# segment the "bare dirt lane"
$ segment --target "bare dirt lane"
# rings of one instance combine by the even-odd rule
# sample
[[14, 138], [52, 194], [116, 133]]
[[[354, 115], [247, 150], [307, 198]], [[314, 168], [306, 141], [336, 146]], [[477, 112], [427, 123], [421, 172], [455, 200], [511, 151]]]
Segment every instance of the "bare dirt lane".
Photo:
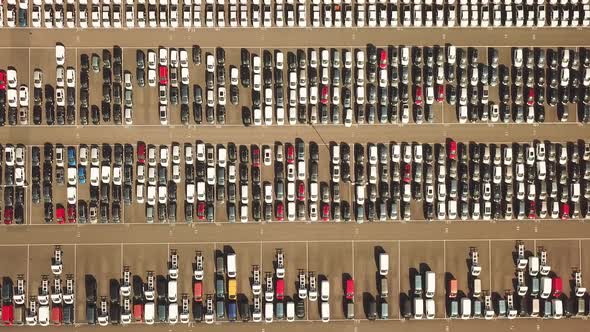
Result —
[[587, 41], [587, 29], [547, 29], [483, 28], [361, 28], [324, 28], [254, 29], [250, 28], [192, 29], [63, 29], [57, 34], [54, 30], [20, 29], [0, 30], [0, 47], [52, 47], [58, 41], [69, 47], [112, 47], [113, 43], [127, 47], [153, 47], [155, 42], [171, 47], [198, 44], [202, 47], [218, 47], [221, 41], [223, 47], [300, 47], [321, 45], [326, 47], [345, 46], [356, 46], [370, 42], [376, 44], [386, 45], [390, 43], [412, 45], [427, 45], [451, 43], [457, 46], [579, 46]]
[[339, 223], [321, 224], [294, 223], [228, 224], [159, 225], [155, 224], [85, 225], [26, 225], [15, 227], [0, 227], [0, 236], [3, 240], [3, 245], [31, 244], [53, 244], [58, 243], [67, 244], [80, 243], [85, 244], [100, 243], [144, 243], [165, 242], [180, 243], [189, 242], [194, 243], [209, 242], [292, 241], [317, 241], [352, 240], [375, 241], [402, 240], [422, 241], [437, 240], [468, 240], [557, 239], [578, 239], [588, 234], [587, 224], [579, 222], [561, 222], [544, 221], [540, 223], [532, 222], [513, 221], [496, 223], [476, 222], [468, 222], [438, 223], [416, 222], [400, 223], [396, 222], [374, 223], [360, 225]]

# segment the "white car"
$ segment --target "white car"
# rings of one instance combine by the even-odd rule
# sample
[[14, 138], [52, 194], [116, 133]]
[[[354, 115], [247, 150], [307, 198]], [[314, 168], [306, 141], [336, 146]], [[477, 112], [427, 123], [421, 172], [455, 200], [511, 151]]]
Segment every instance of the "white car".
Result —
[[248, 25], [248, 9], [247, 5], [241, 4], [240, 5], [240, 26], [243, 27], [247, 27]]
[[300, 27], [304, 27], [307, 25], [306, 16], [307, 18], [306, 10], [306, 6], [302, 4], [298, 4], [297, 6], [298, 26]]
[[63, 66], [65, 62], [65, 47], [61, 44], [56, 44], [55, 50], [55, 54], [56, 64], [59, 66]]
[[319, 5], [312, 4], [311, 14], [312, 22], [312, 26], [315, 27], [320, 27], [320, 14]]
[[28, 106], [29, 102], [28, 87], [25, 85], [21, 85], [19, 88], [19, 106], [24, 107]]
[[[34, 5], [32, 9], [31, 18], [33, 27], [36, 28], [40, 28], [41, 26], [41, 6], [35, 5]], [[2, 20], [2, 14], [0, 14], [0, 20]], [[0, 27], [2, 24], [3, 23], [0, 23]]]

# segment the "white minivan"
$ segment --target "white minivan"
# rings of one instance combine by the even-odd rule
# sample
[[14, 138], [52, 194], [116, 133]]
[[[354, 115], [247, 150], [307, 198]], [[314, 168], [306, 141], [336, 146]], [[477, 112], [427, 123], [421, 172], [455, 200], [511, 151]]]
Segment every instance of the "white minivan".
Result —
[[330, 313], [329, 302], [322, 302], [321, 307], [321, 318], [322, 322], [329, 322], [330, 318]]
[[286, 304], [286, 318], [288, 322], [293, 322], [295, 319], [295, 305], [293, 301], [292, 300], [288, 300]]
[[228, 278], [235, 278], [236, 276], [236, 254], [234, 253], [229, 253], [231, 254], [227, 254], [226, 258], [227, 270], [227, 274]]
[[379, 267], [380, 275], [385, 276], [388, 274], [389, 266], [389, 255], [386, 253], [380, 253], [379, 258]]
[[426, 298], [433, 298], [435, 293], [435, 272], [431, 271], [426, 271], [425, 286], [426, 290], [425, 294]]
[[323, 280], [321, 283], [321, 300], [324, 301], [329, 301], [330, 292], [330, 288], [329, 281], [327, 280]]

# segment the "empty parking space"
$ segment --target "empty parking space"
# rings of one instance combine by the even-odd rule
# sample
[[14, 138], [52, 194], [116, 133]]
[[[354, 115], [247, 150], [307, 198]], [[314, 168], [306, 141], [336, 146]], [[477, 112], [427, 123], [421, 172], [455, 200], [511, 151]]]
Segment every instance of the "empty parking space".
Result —
[[[3, 278], [8, 278], [15, 286], [20, 275], [25, 281], [25, 290], [27, 290], [33, 294], [37, 294], [36, 290], [37, 285], [36, 281], [30, 284], [32, 279], [37, 280], [40, 276], [31, 278], [29, 271], [28, 260], [29, 255], [28, 246], [24, 245], [25, 246], [6, 246], [2, 248], [3, 253], [0, 257], [0, 266], [2, 266], [0, 277]], [[3, 284], [6, 280], [2, 280]]]

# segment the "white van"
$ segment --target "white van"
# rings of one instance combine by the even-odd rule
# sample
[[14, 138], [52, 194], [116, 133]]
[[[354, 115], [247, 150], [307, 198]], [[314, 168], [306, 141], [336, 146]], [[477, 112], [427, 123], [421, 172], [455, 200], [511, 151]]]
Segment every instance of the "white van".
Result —
[[561, 319], [563, 316], [563, 304], [561, 300], [559, 299], [553, 299], [552, 302], [553, 318], [556, 319]]
[[139, 182], [136, 186], [136, 197], [137, 203], [141, 204], [144, 203], [144, 191], [145, 189], [144, 184], [140, 183]]
[[537, 169], [538, 179], [542, 181], [544, 181], [546, 178], [546, 162], [542, 160], [537, 162]]
[[266, 302], [265, 305], [265, 322], [270, 323], [273, 321], [274, 310], [272, 302]]
[[288, 300], [286, 304], [286, 318], [288, 322], [293, 322], [295, 318], [295, 305], [293, 301], [292, 300]]
[[226, 167], [227, 153], [227, 151], [225, 147], [220, 147], [218, 150], [217, 162], [220, 167]]
[[178, 321], [178, 303], [174, 302], [175, 303], [170, 303], [168, 309], [168, 322], [171, 324], [176, 324]]
[[541, 299], [548, 299], [551, 294], [552, 284], [552, 279], [549, 277], [542, 277], [541, 280], [541, 296], [540, 294]]
[[471, 299], [465, 297], [461, 299], [461, 319], [467, 320], [465, 319], [470, 319], [471, 315]]
[[293, 182], [288, 182], [287, 185], [287, 201], [290, 202], [294, 202], [295, 200], [295, 183]]
[[318, 184], [317, 182], [314, 182], [310, 183], [310, 201], [315, 202], [317, 201], [318, 197]]
[[327, 280], [323, 280], [321, 283], [321, 300], [324, 301], [329, 301], [330, 292], [330, 288], [329, 281]]
[[380, 275], [385, 276], [388, 274], [389, 266], [389, 255], [385, 253], [380, 253], [379, 258], [379, 269]]
[[426, 298], [433, 298], [435, 293], [435, 276], [436, 278], [435, 272], [431, 271], [427, 271], [426, 273], [425, 284], [425, 294]]
[[332, 163], [336, 165], [336, 164], [340, 164], [340, 146], [338, 145], [334, 145], [332, 149]]
[[236, 276], [236, 254], [234, 253], [229, 253], [231, 254], [227, 254], [226, 258], [227, 270], [227, 274], [228, 278], [235, 278]]
[[41, 326], [48, 326], [49, 324], [49, 315], [50, 317], [49, 306], [47, 305], [42, 305], [38, 307], [38, 317], [39, 315], [38, 321]]
[[177, 295], [178, 291], [177, 290], [177, 280], [169, 280], [168, 283], [168, 301], [171, 302], [176, 302], [178, 298]]
[[429, 319], [434, 319], [435, 317], [435, 303], [434, 299], [426, 299], [425, 304], [426, 318]]
[[186, 201], [189, 203], [194, 203], [195, 185], [192, 183], [187, 183], [186, 186]]
[[329, 322], [330, 318], [330, 313], [329, 302], [322, 302], [321, 307], [321, 318], [322, 322]]
[[413, 306], [414, 312], [414, 318], [417, 319], [422, 319], [424, 315], [424, 301], [423, 299], [419, 297], [415, 297], [414, 300]]
[[149, 325], [153, 325], [154, 323], [155, 309], [155, 305], [153, 301], [152, 301], [145, 303], [144, 310], [144, 319], [145, 323]]
[[578, 202], [580, 197], [580, 184], [579, 182], [577, 183], [572, 183], [571, 186], [571, 201], [574, 202]]
[[529, 274], [531, 276], [537, 276], [539, 272], [539, 257], [535, 256], [531, 256], [528, 258]]
[[246, 204], [248, 203], [248, 185], [241, 185], [241, 203], [245, 205]]
[[481, 294], [481, 279], [477, 278], [473, 279], [473, 296], [475, 297], [479, 297]]

